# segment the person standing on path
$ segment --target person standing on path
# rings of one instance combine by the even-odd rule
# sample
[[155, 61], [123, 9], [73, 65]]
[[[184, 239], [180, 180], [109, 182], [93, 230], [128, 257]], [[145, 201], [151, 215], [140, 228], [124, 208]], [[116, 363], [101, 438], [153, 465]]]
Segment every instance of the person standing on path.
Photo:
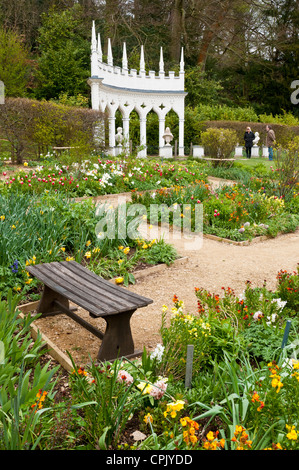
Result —
[[269, 160], [273, 161], [273, 146], [276, 139], [275, 134], [273, 130], [271, 125], [267, 125], [266, 128], [267, 135], [266, 138], [266, 145], [268, 148]]
[[245, 146], [246, 154], [246, 158], [251, 158], [251, 149], [253, 145], [253, 141], [255, 137], [254, 133], [252, 132], [250, 127], [247, 127], [244, 136]]

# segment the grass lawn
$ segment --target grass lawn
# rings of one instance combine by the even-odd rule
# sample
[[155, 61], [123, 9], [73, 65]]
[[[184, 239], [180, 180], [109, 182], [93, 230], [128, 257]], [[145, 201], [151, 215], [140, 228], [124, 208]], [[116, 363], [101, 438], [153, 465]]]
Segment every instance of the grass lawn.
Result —
[[239, 157], [237, 159], [236, 157], [236, 162], [241, 163], [250, 167], [253, 167], [263, 164], [268, 168], [275, 165], [275, 160], [271, 161], [267, 160], [269, 159], [265, 157], [258, 157], [260, 158], [253, 157], [250, 159]]

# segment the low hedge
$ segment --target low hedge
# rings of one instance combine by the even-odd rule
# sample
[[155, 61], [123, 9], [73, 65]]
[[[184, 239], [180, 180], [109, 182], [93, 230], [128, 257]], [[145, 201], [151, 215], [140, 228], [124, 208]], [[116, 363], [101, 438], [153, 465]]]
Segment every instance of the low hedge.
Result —
[[25, 98], [7, 98], [1, 108], [0, 133], [1, 137], [9, 141], [12, 156], [12, 160], [20, 164], [27, 155], [31, 158], [38, 157], [42, 154], [46, 154], [52, 146], [80, 146], [84, 147], [93, 146], [93, 136], [94, 126], [101, 116], [100, 112], [90, 109], [67, 106], [51, 102], [33, 100]]

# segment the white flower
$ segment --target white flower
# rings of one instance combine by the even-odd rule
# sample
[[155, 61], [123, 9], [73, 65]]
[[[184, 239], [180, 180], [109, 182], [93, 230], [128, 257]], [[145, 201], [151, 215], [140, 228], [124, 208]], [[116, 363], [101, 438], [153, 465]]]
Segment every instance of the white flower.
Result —
[[158, 343], [154, 351], [151, 353], [150, 358], [151, 359], [155, 359], [158, 361], [156, 362], [161, 362], [162, 358], [165, 348], [164, 346]]
[[283, 301], [279, 298], [278, 298], [271, 300], [271, 303], [276, 303], [277, 305], [278, 310], [282, 310], [285, 306], [287, 303], [287, 301]]
[[273, 314], [269, 317], [266, 318], [270, 321], [266, 322], [266, 323], [269, 327], [270, 326], [272, 322], [273, 323], [274, 323], [277, 317], [277, 315], [275, 314]]

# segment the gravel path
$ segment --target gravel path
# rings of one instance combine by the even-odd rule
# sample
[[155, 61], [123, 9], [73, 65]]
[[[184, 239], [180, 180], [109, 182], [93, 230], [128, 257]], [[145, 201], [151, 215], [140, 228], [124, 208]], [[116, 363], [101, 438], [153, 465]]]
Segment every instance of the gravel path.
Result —
[[222, 294], [221, 287], [231, 287], [237, 295], [244, 290], [246, 281], [250, 280], [253, 286], [262, 286], [265, 279], [269, 289], [275, 290], [277, 273], [282, 269], [291, 272], [295, 270], [299, 261], [299, 229], [296, 232], [246, 246], [239, 246], [227, 244], [204, 238], [202, 248], [196, 251], [186, 250], [184, 240], [172, 240], [180, 255], [188, 257], [188, 262], [180, 266], [171, 266], [156, 274], [137, 280], [136, 285], [130, 286], [130, 290], [153, 299], [154, 303], [136, 312], [132, 317], [131, 324], [135, 343], [138, 348], [144, 345], [149, 348], [154, 347], [159, 340], [159, 328], [161, 324], [161, 308], [163, 304], [171, 306], [174, 293], [184, 302], [186, 310], [190, 312], [196, 312], [197, 303], [194, 291], [194, 287], [201, 287], [208, 290], [212, 293]]

